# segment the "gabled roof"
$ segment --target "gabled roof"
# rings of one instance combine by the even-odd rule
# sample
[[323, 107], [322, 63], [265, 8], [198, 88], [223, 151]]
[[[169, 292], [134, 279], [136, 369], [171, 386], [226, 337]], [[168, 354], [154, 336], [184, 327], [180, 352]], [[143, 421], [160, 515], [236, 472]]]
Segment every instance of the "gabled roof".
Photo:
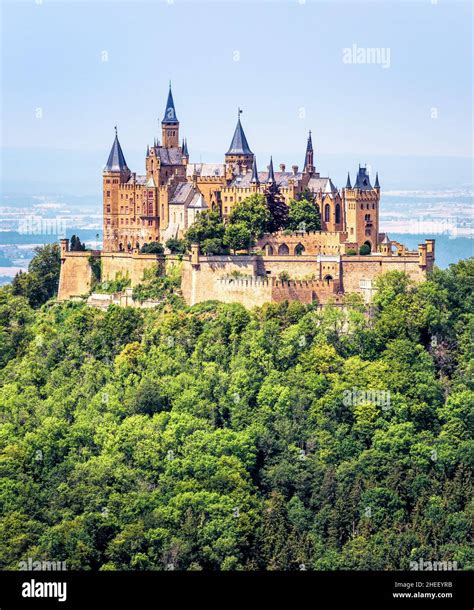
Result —
[[150, 188], [155, 188], [156, 186], [152, 175], [146, 182], [146, 186]]
[[200, 192], [196, 192], [193, 197], [193, 198], [187, 207], [189, 208], [198, 209], [208, 209], [209, 207], [205, 200], [203, 196]]
[[104, 171], [119, 171], [128, 170], [128, 169], [121, 146], [118, 139], [117, 130], [115, 137]]
[[192, 177], [194, 173], [198, 176], [207, 177], [221, 177], [225, 176], [225, 165], [220, 163], [189, 163], [186, 167], [186, 177]]
[[337, 187], [333, 184], [331, 179], [328, 177], [321, 177], [317, 178], [310, 178], [308, 185], [308, 189], [313, 192], [317, 192], [321, 191], [326, 194], [333, 194], [338, 192]]
[[159, 146], [155, 147], [155, 153], [156, 157], [160, 160], [161, 165], [182, 165], [182, 154], [180, 148], [176, 147], [166, 148]]
[[180, 123], [177, 118], [172, 93], [171, 86], [171, 82], [170, 84], [169, 91], [165, 110], [164, 117], [161, 124], [170, 124], [172, 125]]
[[226, 154], [229, 155], [249, 155], [253, 154], [249, 147], [246, 137], [241, 124], [240, 117], [240, 109], [239, 111], [239, 116], [230, 147]]

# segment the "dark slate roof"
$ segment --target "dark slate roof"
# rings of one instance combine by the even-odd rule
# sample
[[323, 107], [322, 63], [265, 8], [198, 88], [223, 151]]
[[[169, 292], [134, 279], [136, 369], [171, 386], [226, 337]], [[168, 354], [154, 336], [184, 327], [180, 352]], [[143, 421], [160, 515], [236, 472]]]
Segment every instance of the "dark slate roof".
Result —
[[347, 180], [346, 184], [346, 188], [350, 189], [352, 188], [350, 178], [350, 173], [348, 172]]
[[189, 157], [189, 155], [187, 143], [187, 139], [183, 139], [182, 146], [182, 154], [188, 157]]
[[172, 125], [174, 124], [178, 124], [179, 122], [177, 118], [171, 89], [171, 85], [170, 85], [166, 107], [163, 120], [162, 119], [162, 124], [168, 124]]
[[131, 184], [142, 185], [146, 185], [147, 181], [147, 179], [145, 175], [136, 175], [135, 178], [135, 182], [133, 176], [129, 178], [127, 184]]
[[308, 136], [306, 152], [311, 152], [313, 151], [312, 138], [311, 133], [311, 129], [309, 132], [309, 136]]
[[359, 168], [356, 180], [354, 187], [361, 190], [372, 190], [372, 188], [369, 177], [367, 173], [366, 167], [359, 166]]
[[374, 188], [380, 188], [380, 186], [378, 177], [378, 173], [377, 171], [376, 176]]
[[239, 116], [235, 130], [230, 147], [226, 154], [229, 155], [236, 155], [240, 154], [247, 155], [253, 154], [249, 147], [248, 143], [241, 124]]
[[256, 156], [254, 156], [253, 159], [252, 170], [251, 183], [259, 185], [259, 179], [257, 167]]
[[175, 189], [170, 199], [169, 204], [184, 204], [187, 202], [194, 190], [194, 185], [190, 182], [184, 182], [178, 184]]
[[276, 182], [274, 173], [272, 156], [271, 155], [270, 162], [268, 169], [268, 174], [266, 182], [270, 184], [275, 184]]
[[120, 171], [128, 169], [123, 153], [121, 146], [119, 142], [117, 132], [115, 137], [104, 171]]
[[176, 147], [170, 148], [158, 147], [158, 145], [155, 149], [155, 156], [159, 159], [161, 164], [165, 166], [168, 165], [182, 165], [182, 154], [180, 148]]

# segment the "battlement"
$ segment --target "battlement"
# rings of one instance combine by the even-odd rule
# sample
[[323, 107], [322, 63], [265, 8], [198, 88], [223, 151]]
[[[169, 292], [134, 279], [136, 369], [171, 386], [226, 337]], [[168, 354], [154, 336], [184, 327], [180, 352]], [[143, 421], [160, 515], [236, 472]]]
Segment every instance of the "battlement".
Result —
[[329, 280], [317, 280], [313, 279], [307, 280], [302, 279], [288, 280], [283, 280], [275, 278], [270, 278], [255, 276], [250, 276], [246, 277], [221, 277], [217, 279], [220, 287], [244, 288], [263, 287], [288, 288], [298, 289], [309, 288], [320, 290], [331, 291], [338, 289], [339, 283], [333, 279]]

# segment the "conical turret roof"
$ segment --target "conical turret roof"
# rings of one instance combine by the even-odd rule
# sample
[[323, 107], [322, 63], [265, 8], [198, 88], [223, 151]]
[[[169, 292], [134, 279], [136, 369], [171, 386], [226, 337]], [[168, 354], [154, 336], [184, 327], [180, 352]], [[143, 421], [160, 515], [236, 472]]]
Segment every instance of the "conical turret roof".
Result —
[[104, 171], [119, 171], [128, 170], [128, 169], [121, 146], [118, 137], [117, 132], [117, 128], [115, 128], [115, 137]]

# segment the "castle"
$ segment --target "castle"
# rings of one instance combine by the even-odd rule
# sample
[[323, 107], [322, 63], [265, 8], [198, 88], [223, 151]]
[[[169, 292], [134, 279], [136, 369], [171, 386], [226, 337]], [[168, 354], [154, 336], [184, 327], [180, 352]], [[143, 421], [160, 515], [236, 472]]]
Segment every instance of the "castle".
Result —
[[280, 232], [263, 236], [258, 242], [255, 254], [247, 256], [201, 256], [198, 245], [193, 245], [191, 256], [185, 256], [182, 265], [183, 294], [189, 304], [209, 299], [244, 302], [248, 306], [276, 300], [299, 300], [305, 302], [341, 302], [344, 292], [360, 292], [370, 301], [374, 290], [373, 279], [390, 269], [404, 270], [416, 281], [422, 281], [434, 263], [434, 240], [427, 240], [414, 253], [379, 231], [380, 184], [377, 173], [373, 186], [366, 168], [359, 165], [353, 186], [349, 174], [344, 188], [338, 190], [329, 177], [322, 177], [316, 169], [311, 131], [308, 136], [302, 170], [294, 164], [289, 172], [283, 163], [276, 172], [271, 157], [266, 171], [258, 171], [256, 156], [251, 150], [242, 126], [239, 109], [235, 131], [222, 163], [190, 163], [187, 139], [180, 140], [178, 120], [170, 84], [164, 115], [161, 122], [162, 138], [146, 148], [145, 174], [137, 175], [128, 168], [116, 129], [113, 144], [103, 172], [103, 250], [90, 253], [69, 251], [67, 240], [61, 240], [61, 258], [62, 262], [59, 298], [63, 299], [88, 294], [92, 284], [91, 257], [101, 259], [102, 279], [114, 279], [118, 274], [130, 277], [132, 286], [140, 282], [145, 269], [157, 262], [159, 255], [142, 254], [140, 250], [148, 242], [166, 242], [169, 238], [182, 237], [203, 210], [217, 209], [226, 223], [234, 205], [253, 194], [276, 195], [286, 203], [309, 190], [320, 212], [321, 230], [311, 234], [303, 229], [292, 235]]

